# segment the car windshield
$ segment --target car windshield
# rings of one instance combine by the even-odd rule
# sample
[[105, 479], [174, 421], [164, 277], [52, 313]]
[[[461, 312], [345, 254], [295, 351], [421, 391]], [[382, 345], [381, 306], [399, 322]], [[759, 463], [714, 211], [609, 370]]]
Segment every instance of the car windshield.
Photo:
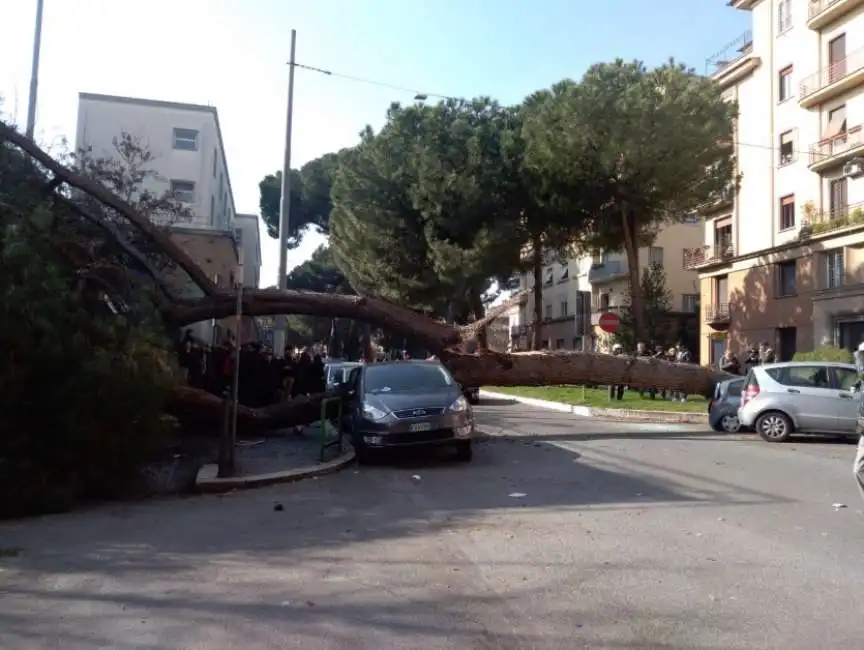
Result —
[[328, 383], [342, 383], [346, 382], [350, 374], [350, 372], [357, 364], [341, 364], [339, 365], [332, 365], [327, 367], [328, 374], [327, 379]]
[[445, 389], [454, 385], [454, 381], [445, 368], [439, 365], [431, 364], [393, 363], [393, 364], [367, 366], [365, 376], [365, 392], [370, 393], [388, 393], [427, 392]]

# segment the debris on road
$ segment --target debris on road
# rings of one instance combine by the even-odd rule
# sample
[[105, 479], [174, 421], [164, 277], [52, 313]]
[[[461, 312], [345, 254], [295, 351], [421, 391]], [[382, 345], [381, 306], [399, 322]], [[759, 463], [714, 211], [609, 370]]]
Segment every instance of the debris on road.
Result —
[[847, 505], [842, 503], [835, 503], [831, 505], [835, 510], [835, 511], [840, 509], [847, 508]]
[[511, 498], [523, 498], [527, 496], [527, 494], [525, 493], [518, 492], [514, 492], [509, 494], [510, 499]]

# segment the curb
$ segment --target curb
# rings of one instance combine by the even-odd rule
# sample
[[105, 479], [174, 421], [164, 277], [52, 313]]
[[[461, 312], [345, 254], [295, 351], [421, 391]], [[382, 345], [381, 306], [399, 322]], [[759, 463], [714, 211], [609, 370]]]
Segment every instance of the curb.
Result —
[[246, 489], [262, 487], [316, 477], [337, 472], [351, 464], [355, 458], [355, 453], [353, 449], [348, 449], [339, 457], [333, 460], [316, 465], [262, 474], [225, 478], [217, 478], [218, 464], [206, 464], [200, 469], [196, 478], [196, 487], [199, 492], [206, 493], [217, 493], [230, 491], [238, 489]]
[[571, 405], [563, 403], [519, 396], [503, 393], [498, 393], [481, 390], [479, 396], [495, 399], [510, 400], [527, 405], [565, 413], [569, 413], [577, 417], [596, 417], [628, 421], [680, 424], [708, 424], [708, 413], [688, 412], [654, 411], [623, 409], [595, 408], [579, 405]]

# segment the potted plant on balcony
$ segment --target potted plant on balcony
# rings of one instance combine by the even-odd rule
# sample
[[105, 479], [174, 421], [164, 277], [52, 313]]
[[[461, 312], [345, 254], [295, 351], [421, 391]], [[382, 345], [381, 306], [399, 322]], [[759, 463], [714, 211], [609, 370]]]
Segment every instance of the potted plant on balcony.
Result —
[[817, 214], [815, 204], [811, 201], [806, 201], [802, 207], [802, 223], [799, 232], [799, 239], [806, 240], [813, 234], [813, 223], [816, 219]]

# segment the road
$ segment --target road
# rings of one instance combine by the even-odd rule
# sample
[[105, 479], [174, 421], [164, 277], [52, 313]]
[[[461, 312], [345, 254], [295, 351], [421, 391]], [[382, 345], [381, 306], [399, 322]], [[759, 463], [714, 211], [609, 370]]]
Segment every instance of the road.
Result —
[[262, 490], [111, 506], [0, 526], [0, 546], [21, 548], [19, 556], [0, 559], [0, 646], [5, 650], [217, 650], [240, 649], [354, 650], [743, 649], [864, 648], [864, 514], [850, 471], [854, 447], [844, 444], [795, 442], [783, 446], [695, 431], [689, 426], [633, 425], [586, 419], [504, 403], [479, 407], [480, 419], [493, 437], [479, 446], [472, 466], [412, 459]]

